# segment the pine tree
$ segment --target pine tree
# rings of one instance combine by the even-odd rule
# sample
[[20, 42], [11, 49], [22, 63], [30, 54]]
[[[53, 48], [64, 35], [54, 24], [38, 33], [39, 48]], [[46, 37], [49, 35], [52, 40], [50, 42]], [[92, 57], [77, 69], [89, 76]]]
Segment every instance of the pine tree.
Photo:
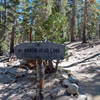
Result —
[[83, 43], [86, 43], [86, 26], [87, 14], [87, 0], [85, 0], [84, 7], [84, 14], [83, 19], [84, 17], [83, 24], [83, 35], [82, 39]]
[[75, 39], [74, 40], [75, 30], [75, 22], [76, 10], [75, 11], [76, 7], [75, 8], [76, 4], [75, 6], [75, 0], [72, 0], [72, 13], [71, 26], [71, 41], [72, 43]]

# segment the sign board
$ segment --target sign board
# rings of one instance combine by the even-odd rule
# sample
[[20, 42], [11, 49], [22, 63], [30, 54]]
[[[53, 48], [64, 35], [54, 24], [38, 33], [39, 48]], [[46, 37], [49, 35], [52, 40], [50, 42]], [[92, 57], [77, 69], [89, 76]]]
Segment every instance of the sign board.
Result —
[[64, 59], [65, 53], [65, 46], [63, 45], [50, 42], [34, 42], [30, 43], [26, 42], [27, 43], [22, 43], [16, 46], [15, 46], [14, 50], [15, 48], [14, 52], [15, 50], [15, 55], [20, 59], [35, 59], [40, 58], [44, 60], [57, 60]]

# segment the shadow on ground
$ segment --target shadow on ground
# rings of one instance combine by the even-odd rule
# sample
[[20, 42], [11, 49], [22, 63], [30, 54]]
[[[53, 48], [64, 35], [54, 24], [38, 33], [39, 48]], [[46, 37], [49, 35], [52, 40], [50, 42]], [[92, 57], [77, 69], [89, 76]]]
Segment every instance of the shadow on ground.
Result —
[[[31, 73], [27, 73], [25, 70], [25, 72], [21, 71], [17, 74], [21, 75], [17, 78], [13, 75], [16, 74], [16, 72], [18, 68], [10, 67], [6, 67], [8, 68], [0, 68], [0, 100], [20, 100], [22, 98], [23, 98], [22, 100], [31, 100], [30, 95], [28, 98], [27, 96], [29, 95], [28, 92], [33, 91], [35, 91], [36, 87], [34, 87], [36, 84], [35, 80], [34, 82], [35, 78], [34, 80], [33, 77], [31, 81], [31, 76], [35, 74]], [[13, 73], [10, 72], [9, 74], [9, 71], [13, 71]], [[22, 75], [23, 72], [25, 75]], [[6, 69], [6, 73], [5, 71]], [[14, 72], [15, 70], [15, 73]]]
[[[100, 67], [88, 66], [90, 67], [83, 69], [85, 70], [83, 70], [78, 73], [85, 73], [87, 75], [88, 74], [93, 75], [94, 73], [94, 76], [90, 79], [88, 79], [88, 77], [83, 80], [84, 79], [80, 80], [80, 92], [84, 94], [85, 93], [90, 94], [94, 96], [96, 96], [100, 95]], [[87, 80], [87, 81], [86, 82], [86, 80]]]

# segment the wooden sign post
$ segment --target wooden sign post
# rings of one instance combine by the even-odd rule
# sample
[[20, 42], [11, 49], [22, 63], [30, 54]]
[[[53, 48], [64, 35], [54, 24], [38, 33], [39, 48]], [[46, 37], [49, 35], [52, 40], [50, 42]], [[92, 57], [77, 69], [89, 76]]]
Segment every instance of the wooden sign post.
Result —
[[15, 50], [15, 55], [20, 59], [31, 60], [29, 59], [36, 60], [37, 60], [38, 67], [39, 83], [40, 83], [39, 86], [38, 100], [43, 100], [43, 96], [44, 80], [44, 66], [42, 64], [42, 60], [59, 60], [64, 59], [65, 53], [65, 46], [63, 45], [50, 42], [30, 42], [32, 43], [28, 42], [30, 43], [22, 43], [16, 46], [15, 46], [14, 50], [15, 48], [14, 52]]
[[40, 77], [39, 82], [40, 82], [39, 87], [39, 100], [43, 100], [43, 94], [44, 82], [44, 68], [42, 64], [42, 60], [40, 59], [38, 59], [37, 62], [38, 62], [39, 70], [39, 79]]

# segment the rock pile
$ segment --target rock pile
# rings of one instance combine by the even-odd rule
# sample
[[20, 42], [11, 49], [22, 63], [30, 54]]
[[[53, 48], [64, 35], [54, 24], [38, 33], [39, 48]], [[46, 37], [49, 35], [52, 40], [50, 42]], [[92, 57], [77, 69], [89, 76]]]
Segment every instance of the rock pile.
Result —
[[80, 95], [79, 92], [79, 85], [78, 87], [79, 81], [77, 79], [72, 76], [72, 74], [68, 74], [68, 76], [66, 76], [66, 79], [65, 76], [66, 75], [61, 75], [64, 76], [64, 77], [63, 77], [60, 79], [55, 79], [53, 80], [57, 80], [57, 84], [55, 85], [54, 81], [52, 82], [47, 83], [50, 84], [48, 85], [52, 87], [52, 88], [49, 92], [49, 97], [50, 95], [51, 99], [45, 99], [48, 100], [67, 100], [65, 99], [70, 100], [87, 100], [87, 97], [84, 95]]

